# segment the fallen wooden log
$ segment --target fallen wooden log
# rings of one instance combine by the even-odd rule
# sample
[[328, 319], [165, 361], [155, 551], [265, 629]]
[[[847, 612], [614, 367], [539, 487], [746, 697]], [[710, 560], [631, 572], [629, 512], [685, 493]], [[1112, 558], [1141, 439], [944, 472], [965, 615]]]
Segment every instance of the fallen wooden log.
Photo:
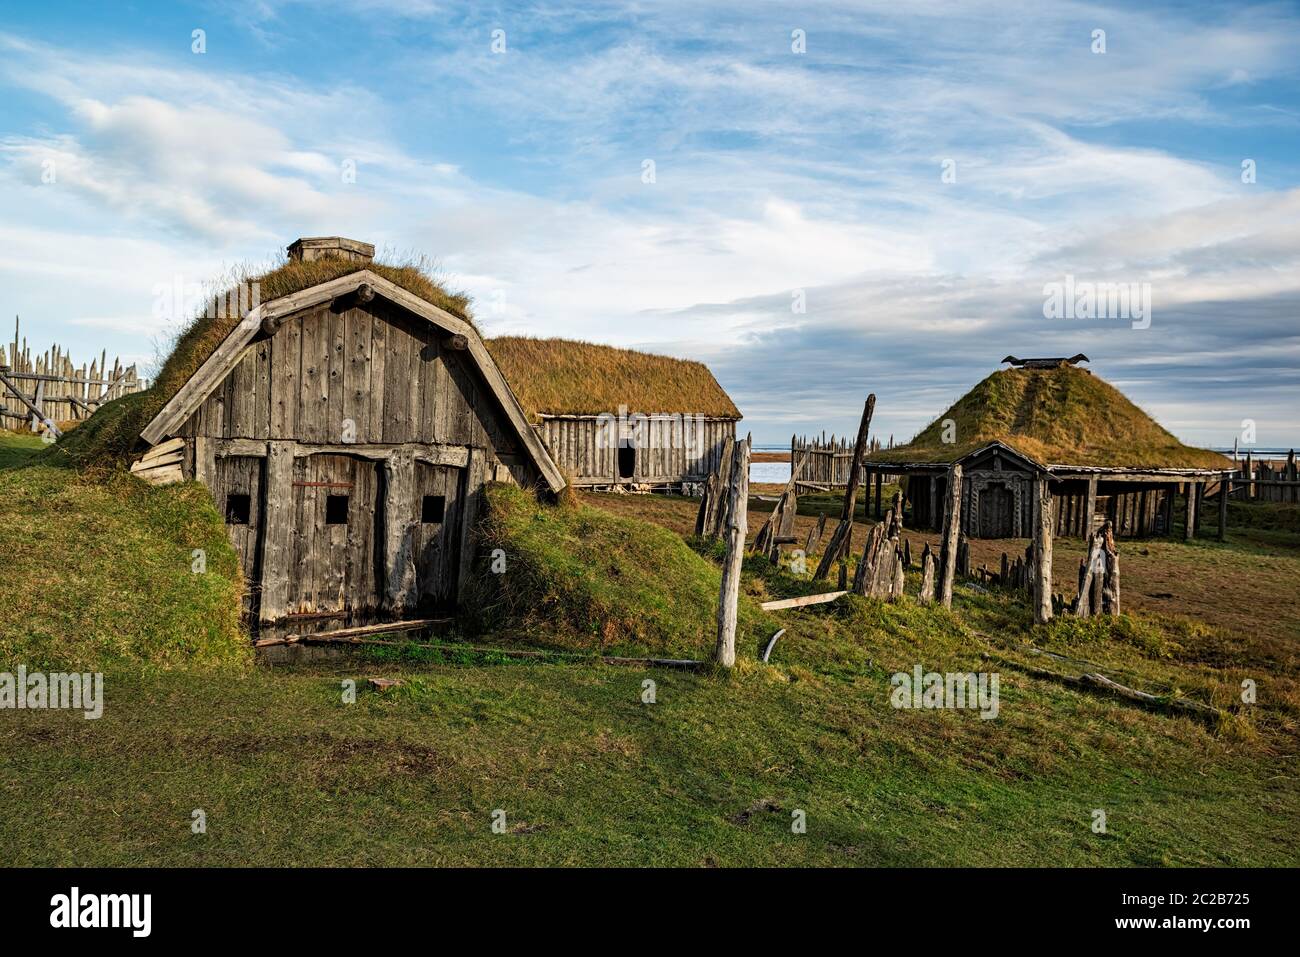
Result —
[[795, 598], [769, 601], [760, 605], [761, 610], [770, 611], [809, 606], [831, 602], [848, 593], [845, 589], [826, 593], [802, 596]]
[[1226, 717], [1219, 709], [1190, 699], [1155, 695], [1125, 686], [1102, 674], [1093, 672], [1085, 673], [1077, 677], [1034, 667], [1003, 658], [986, 654], [985, 657], [1034, 677], [1076, 687], [1102, 692], [1157, 709], [1174, 711], [1216, 723]]
[[362, 626], [355, 626], [327, 631], [262, 639], [254, 642], [254, 648], [285, 644], [294, 644], [306, 641], [335, 641], [380, 634], [412, 631], [450, 622], [451, 618], [437, 618], [435, 619], [420, 619]]

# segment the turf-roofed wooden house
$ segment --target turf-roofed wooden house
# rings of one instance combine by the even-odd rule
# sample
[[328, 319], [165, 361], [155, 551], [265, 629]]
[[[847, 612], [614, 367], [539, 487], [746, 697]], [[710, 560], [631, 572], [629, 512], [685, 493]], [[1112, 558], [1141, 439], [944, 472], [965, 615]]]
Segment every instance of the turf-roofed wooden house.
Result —
[[900, 477], [913, 512], [912, 527], [940, 530], [949, 471], [953, 464], [962, 465], [961, 532], [971, 538], [1031, 538], [1034, 479], [1048, 476], [1055, 536], [1083, 537], [1109, 519], [1116, 534], [1130, 538], [1172, 534], [1175, 499], [1180, 490], [1187, 496], [1188, 537], [1194, 534], [1205, 486], [1231, 470], [1231, 463], [1220, 454], [1182, 444], [1110, 384], [1076, 365], [1087, 358], [1081, 355], [1068, 359], [1005, 359], [1014, 365], [988, 376], [907, 444], [872, 453], [865, 465], [868, 475]]
[[505, 337], [488, 340], [489, 348], [529, 416], [530, 422], [567, 479], [580, 487], [678, 488], [682, 485], [704, 481], [716, 465], [727, 437], [734, 437], [741, 413], [704, 363], [572, 340]]
[[192, 370], [140, 434], [153, 447], [136, 467], [144, 473], [168, 468], [208, 485], [226, 520], [250, 586], [246, 612], [261, 623], [301, 617], [372, 616], [390, 619], [454, 603], [466, 584], [474, 546], [472, 534], [485, 481], [500, 480], [560, 490], [563, 479], [459, 301], [410, 268], [375, 265], [371, 245], [335, 237], [299, 240], [290, 247], [288, 263], [259, 280], [263, 300], [250, 310], [198, 323], [177, 348], [207, 336], [209, 355]]

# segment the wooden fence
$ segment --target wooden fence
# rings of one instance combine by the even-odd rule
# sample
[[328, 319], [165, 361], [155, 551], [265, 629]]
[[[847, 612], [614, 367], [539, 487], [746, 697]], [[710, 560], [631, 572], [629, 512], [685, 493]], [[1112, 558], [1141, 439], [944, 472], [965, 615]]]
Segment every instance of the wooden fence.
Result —
[[144, 390], [148, 383], [139, 376], [135, 365], [125, 366], [115, 357], [110, 371], [105, 351], [97, 360], [76, 367], [64, 347], [54, 345], [43, 354], [33, 356], [25, 338], [21, 336], [16, 318], [13, 342], [0, 347], [0, 426], [14, 430], [26, 427], [35, 432], [42, 431], [44, 419], [54, 423], [86, 419], [104, 402]]
[[1296, 452], [1292, 449], [1285, 460], [1263, 460], [1256, 462], [1249, 453], [1238, 465], [1237, 472], [1231, 480], [1230, 499], [1241, 501], [1287, 503], [1300, 503], [1300, 481], [1297, 477]]
[[[810, 489], [824, 491], [847, 486], [853, 458], [853, 446], [847, 438], [826, 437], [824, 433], [821, 438], [791, 436], [791, 461], [792, 475], [797, 476], [796, 486], [799, 491]], [[882, 447], [878, 439], [871, 439], [869, 452], [879, 451]], [[866, 469], [859, 478], [861, 483], [866, 483]], [[893, 448], [893, 439], [891, 435], [886, 448]]]

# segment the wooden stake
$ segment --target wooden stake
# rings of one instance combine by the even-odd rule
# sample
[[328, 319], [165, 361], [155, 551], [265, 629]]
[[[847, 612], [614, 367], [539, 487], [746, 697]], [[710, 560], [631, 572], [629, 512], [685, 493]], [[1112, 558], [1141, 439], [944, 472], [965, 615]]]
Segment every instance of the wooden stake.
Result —
[[830, 543], [823, 554], [813, 579], [820, 579], [827, 576], [833, 563], [846, 553], [851, 537], [851, 529], [856, 503], [862, 461], [865, 455], [870, 424], [877, 396], [873, 393], [867, 397], [856, 440], [850, 472], [848, 477], [840, 522], [832, 536]]
[[938, 588], [938, 601], [946, 608], [951, 608], [954, 581], [957, 564], [961, 511], [962, 466], [955, 463], [949, 470], [947, 491], [944, 516], [944, 536], [941, 551], [940, 581]]
[[718, 633], [714, 656], [715, 662], [728, 669], [735, 665], [735, 635], [737, 620], [738, 593], [747, 531], [747, 514], [750, 441], [749, 437], [735, 446], [730, 473], [726, 530], [727, 551], [723, 566], [721, 588], [717, 615]]
[[1051, 565], [1053, 548], [1051, 514], [1051, 495], [1048, 477], [1043, 475], [1036, 478], [1034, 489], [1034, 512], [1035, 518], [1033, 550], [1033, 602], [1036, 623], [1044, 624], [1052, 619], [1051, 587], [1052, 583]]

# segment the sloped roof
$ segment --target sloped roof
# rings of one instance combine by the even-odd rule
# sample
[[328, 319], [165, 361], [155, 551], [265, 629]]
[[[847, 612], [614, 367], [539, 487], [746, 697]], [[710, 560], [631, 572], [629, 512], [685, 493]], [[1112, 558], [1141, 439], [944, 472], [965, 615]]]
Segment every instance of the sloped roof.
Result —
[[[997, 371], [985, 378], [907, 444], [871, 454], [871, 462], [950, 463], [996, 441], [1042, 465], [1163, 469], [1226, 468], [1231, 464], [1219, 453], [1186, 446], [1110, 384], [1090, 372], [1067, 365], [1052, 369], [1013, 368]], [[953, 421], [951, 444], [943, 442], [945, 420]]]
[[532, 421], [539, 421], [542, 415], [582, 415], [617, 414], [621, 405], [630, 413], [676, 413], [740, 419], [741, 413], [704, 363], [588, 342], [555, 338], [501, 337], [487, 340], [488, 347]]
[[152, 445], [172, 434], [237, 363], [245, 346], [263, 329], [265, 324], [353, 292], [365, 285], [382, 297], [450, 334], [465, 336], [467, 353], [485, 378], [488, 387], [498, 399], [507, 419], [544, 479], [556, 491], [564, 487], [564, 480], [540, 440], [529, 426], [522, 409], [472, 324], [398, 285], [368, 268], [362, 268], [260, 304], [234, 324], [198, 368], [191, 373], [139, 434]]
[[[86, 423], [68, 433], [44, 454], [62, 457], [80, 466], [130, 460], [143, 430], [225, 341], [242, 318], [238, 310], [211, 309], [211, 302], [183, 329], [149, 389], [103, 405]], [[435, 307], [467, 323], [473, 324], [467, 296], [448, 290], [430, 276], [425, 263], [392, 264], [352, 260], [327, 256], [307, 262], [289, 259], [268, 270], [245, 267], [236, 268], [224, 284], [235, 287], [222, 294], [223, 301], [238, 302], [236, 289], [246, 297], [255, 282], [260, 301], [268, 303], [364, 270], [377, 275]]]

